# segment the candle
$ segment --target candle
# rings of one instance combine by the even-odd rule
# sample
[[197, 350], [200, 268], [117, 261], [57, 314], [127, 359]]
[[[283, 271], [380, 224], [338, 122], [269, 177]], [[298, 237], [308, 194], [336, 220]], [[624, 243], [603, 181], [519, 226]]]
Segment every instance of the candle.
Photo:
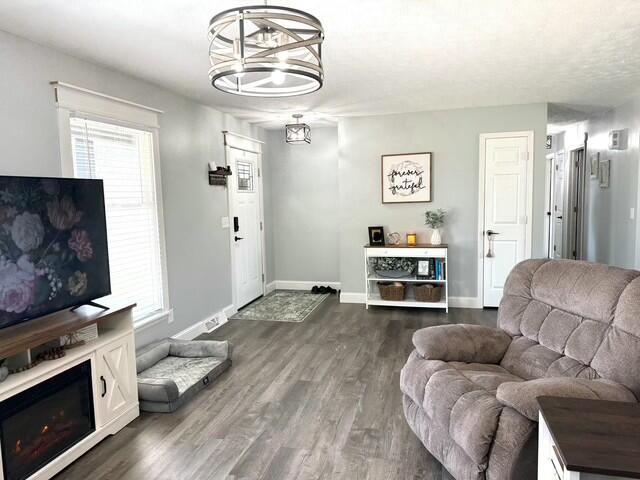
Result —
[[417, 237], [416, 233], [407, 233], [406, 238], [408, 247], [409, 246], [415, 246], [417, 242]]

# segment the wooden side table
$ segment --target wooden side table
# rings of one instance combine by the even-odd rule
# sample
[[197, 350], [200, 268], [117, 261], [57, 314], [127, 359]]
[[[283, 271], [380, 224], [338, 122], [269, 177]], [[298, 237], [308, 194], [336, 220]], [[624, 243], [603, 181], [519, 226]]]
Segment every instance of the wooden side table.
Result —
[[540, 397], [538, 460], [538, 480], [613, 480], [633, 478], [640, 479], [640, 404], [620, 402], [552, 397]]

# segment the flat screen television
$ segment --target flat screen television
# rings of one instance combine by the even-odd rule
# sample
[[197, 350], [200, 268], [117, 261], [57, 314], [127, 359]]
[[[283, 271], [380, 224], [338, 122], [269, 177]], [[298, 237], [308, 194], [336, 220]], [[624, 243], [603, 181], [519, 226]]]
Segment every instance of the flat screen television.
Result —
[[68, 308], [78, 306], [111, 293], [108, 256], [104, 193], [102, 180], [0, 176], [0, 329]]

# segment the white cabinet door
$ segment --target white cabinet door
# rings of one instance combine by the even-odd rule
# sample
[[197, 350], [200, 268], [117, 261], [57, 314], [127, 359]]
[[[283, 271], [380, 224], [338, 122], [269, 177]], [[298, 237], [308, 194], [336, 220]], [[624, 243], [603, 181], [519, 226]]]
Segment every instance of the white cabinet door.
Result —
[[514, 265], [528, 257], [527, 232], [527, 225], [530, 208], [529, 199], [528, 164], [530, 139], [526, 134], [510, 136], [506, 134], [501, 138], [487, 138], [483, 146], [485, 162], [484, 213], [484, 306], [496, 307], [500, 304], [506, 279]]
[[126, 412], [137, 402], [137, 388], [134, 345], [132, 336], [127, 336], [103, 347], [97, 351], [96, 359], [97, 367], [97, 392], [96, 396], [97, 401], [98, 425], [102, 426]]

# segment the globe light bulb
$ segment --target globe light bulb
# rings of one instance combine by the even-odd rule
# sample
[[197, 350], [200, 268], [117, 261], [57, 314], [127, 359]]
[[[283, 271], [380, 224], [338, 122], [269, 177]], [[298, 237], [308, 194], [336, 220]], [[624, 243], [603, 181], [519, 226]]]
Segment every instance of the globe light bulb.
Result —
[[284, 83], [285, 79], [285, 73], [280, 70], [276, 69], [272, 73], [270, 78], [272, 83], [276, 85], [280, 85]]

